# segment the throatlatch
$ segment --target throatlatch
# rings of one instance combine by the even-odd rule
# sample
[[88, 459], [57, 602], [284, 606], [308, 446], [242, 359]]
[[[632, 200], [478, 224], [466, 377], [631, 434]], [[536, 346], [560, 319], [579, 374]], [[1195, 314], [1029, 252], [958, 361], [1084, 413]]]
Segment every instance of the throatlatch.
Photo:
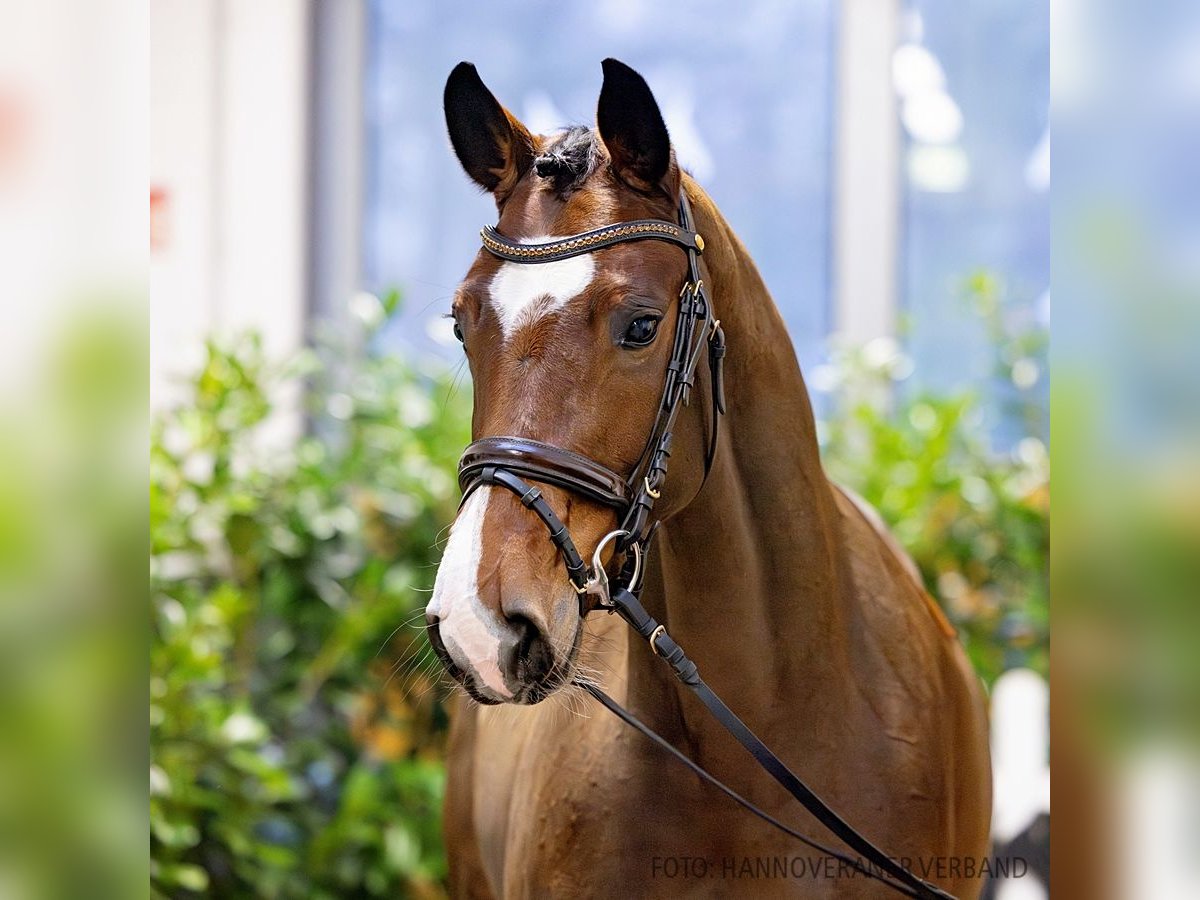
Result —
[[[657, 415], [644, 449], [631, 474], [625, 478], [600, 463], [572, 451], [520, 437], [498, 436], [479, 439], [466, 448], [458, 465], [463, 501], [482, 484], [508, 489], [544, 523], [565, 564], [569, 580], [580, 597], [582, 616], [595, 607], [619, 614], [752, 756], [762, 767], [829, 830], [862, 857], [857, 859], [819, 844], [764, 812], [711, 775], [593, 685], [578, 683], [600, 703], [751, 812], [788, 835], [907, 896], [927, 900], [955, 900], [949, 894], [901, 866], [852, 827], [795, 775], [728, 707], [703, 681], [697, 668], [663, 626], [646, 611], [639, 599], [644, 558], [658, 523], [650, 517], [666, 478], [675, 423], [681, 406], [688, 406], [700, 358], [707, 346], [711, 377], [712, 415], [703, 469], [706, 480], [716, 451], [719, 421], [726, 408], [723, 384], [724, 335], [700, 275], [699, 258], [705, 243], [695, 230], [689, 203], [681, 194], [678, 225], [656, 219], [619, 223], [544, 244], [523, 244], [506, 238], [490, 225], [480, 232], [485, 250], [506, 261], [535, 264], [561, 260], [625, 242], [648, 240], [667, 241], [683, 248], [688, 258], [688, 279], [680, 291], [673, 347]], [[559, 487], [618, 511], [621, 526], [599, 542], [589, 569], [567, 529], [536, 487], [525, 479]], [[627, 559], [611, 585], [600, 556], [611, 540]]]

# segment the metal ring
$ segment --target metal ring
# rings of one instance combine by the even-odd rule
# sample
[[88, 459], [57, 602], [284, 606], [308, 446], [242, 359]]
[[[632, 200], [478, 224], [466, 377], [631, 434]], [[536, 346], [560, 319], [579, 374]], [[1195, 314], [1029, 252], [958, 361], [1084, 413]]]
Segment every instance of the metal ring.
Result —
[[[601, 554], [609, 542], [619, 537], [629, 536], [630, 532], [623, 529], [617, 529], [604, 536], [597, 545], [592, 560], [594, 577], [607, 588], [608, 578], [601, 559]], [[629, 583], [631, 588], [637, 585], [641, 572], [642, 561], [640, 544], [634, 543], [632, 547], [634, 555], [634, 571]]]
[[651, 634], [648, 640], [654, 654], [661, 656], [656, 644], [656, 639], [665, 633], [665, 625], [659, 624]]
[[633, 574], [629, 582], [630, 589], [636, 588], [639, 584], [639, 579], [641, 574], [642, 560], [641, 545], [635, 542], [632, 546], [634, 553], [635, 564]]

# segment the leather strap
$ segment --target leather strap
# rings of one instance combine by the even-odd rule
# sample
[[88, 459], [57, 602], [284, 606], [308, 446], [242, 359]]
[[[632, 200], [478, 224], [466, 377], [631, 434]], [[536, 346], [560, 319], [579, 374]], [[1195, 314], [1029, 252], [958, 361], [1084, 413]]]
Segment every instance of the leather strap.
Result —
[[672, 243], [694, 252], [702, 252], [703, 242], [694, 231], [664, 220], [644, 219], [613, 224], [558, 240], [536, 244], [529, 244], [511, 240], [491, 226], [485, 226], [480, 233], [484, 248], [499, 258], [520, 263], [542, 263], [560, 260], [580, 255], [621, 243], [640, 240], [659, 240]]
[[[691, 689], [714, 717], [754, 758], [762, 767], [832, 833], [872, 864], [910, 890], [900, 892], [926, 900], [954, 900], [953, 896], [934, 885], [921, 879], [892, 859], [846, 822], [779, 759], [703, 681], [694, 662], [688, 658], [681, 647], [647, 611], [631, 591], [623, 589], [612, 595], [612, 607], [635, 631], [649, 643], [652, 651], [666, 661], [680, 681]], [[609, 698], [601, 699], [599, 689], [588, 690], [613, 712], [617, 704]], [[867, 874], [898, 890], [898, 885], [867, 870]]]
[[621, 476], [597, 462], [579, 454], [531, 439], [505, 436], [494, 436], [475, 441], [466, 448], [459, 462], [459, 482], [464, 501], [478, 484], [480, 473], [487, 467], [502, 467], [520, 475], [578, 493], [606, 506], [623, 509], [629, 504], [630, 488]]
[[[543, 497], [540, 490], [505, 469], [489, 466], [481, 469], [474, 484], [487, 484], [502, 487], [517, 495], [523, 505], [535, 513], [547, 527], [550, 539], [562, 556], [570, 581], [582, 597], [587, 581], [587, 568], [574, 543], [569, 531]], [[586, 611], [586, 605], [580, 608]]]
[[787, 825], [755, 805], [704, 769], [630, 713], [597, 687], [587, 682], [575, 681], [574, 684], [589, 693], [608, 710], [671, 755], [701, 778], [728, 796], [747, 810], [785, 834], [830, 857], [838, 860], [867, 877], [880, 880], [900, 894], [914, 898], [922, 897], [916, 891], [901, 884], [890, 882], [873, 872], [856, 859], [812, 839]]

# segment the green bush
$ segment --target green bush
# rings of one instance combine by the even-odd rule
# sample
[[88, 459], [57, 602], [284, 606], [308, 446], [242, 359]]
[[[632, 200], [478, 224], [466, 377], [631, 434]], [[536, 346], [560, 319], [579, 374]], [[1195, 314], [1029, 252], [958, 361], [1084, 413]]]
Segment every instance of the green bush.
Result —
[[[439, 556], [438, 541], [456, 506], [455, 463], [469, 436], [469, 394], [448, 374], [364, 351], [397, 302], [364, 297], [356, 304], [363, 326], [348, 341], [327, 340], [287, 368], [270, 365], [254, 337], [208, 345], [206, 359], [178, 404], [154, 422], [151, 461], [151, 878], [156, 896], [286, 897], [439, 896], [446, 871], [440, 829], [445, 721], [437, 667], [427, 651], [420, 616]], [[1011, 418], [1024, 432], [1012, 453], [995, 454], [987, 438], [978, 395], [942, 397], [896, 391], [898, 348], [882, 344], [837, 353], [827, 376], [835, 413], [822, 426], [829, 473], [873, 502], [913, 554], [933, 594], [943, 599], [978, 669], [989, 681], [1010, 665], [1047, 666], [1047, 466], [1037, 391], [1019, 388]], [[1044, 356], [1044, 336], [1003, 326], [996, 282], [979, 275], [970, 291], [996, 346], [997, 373], [1012, 383], [1013, 367]], [[287, 427], [301, 418], [271, 406], [290, 393], [309, 397], [312, 432], [290, 440]]]
[[[285, 370], [270, 367], [256, 338], [208, 345], [206, 361], [180, 404], [153, 425], [151, 474], [151, 875], [158, 894], [273, 897], [419, 896], [439, 893], [445, 867], [440, 838], [444, 719], [419, 617], [438, 557], [437, 538], [456, 508], [455, 460], [469, 437], [469, 401], [445, 375], [425, 373], [400, 359], [359, 353], [389, 309], [365, 310], [370, 323], [350, 346], [324, 345], [330, 366], [311, 355]], [[321, 437], [286, 440], [287, 419], [267, 399], [307, 378]]]
[[[885, 338], [861, 348], [836, 348], [824, 386], [831, 392], [832, 414], [821, 425], [824, 465], [832, 478], [853, 489], [874, 505], [920, 569], [928, 588], [957, 627], [975, 667], [988, 684], [1009, 667], [1028, 666], [1047, 675], [1049, 646], [1049, 460], [1045, 440], [1048, 430], [1045, 378], [1047, 337], [1043, 328], [1010, 323], [1005, 317], [1001, 283], [982, 272], [967, 280], [964, 295], [979, 316], [993, 349], [992, 376], [975, 389], [944, 396], [921, 390], [906, 391], [902, 383], [913, 370], [898, 344]], [[1000, 452], [993, 447], [995, 434], [1006, 433], [1011, 446]]]

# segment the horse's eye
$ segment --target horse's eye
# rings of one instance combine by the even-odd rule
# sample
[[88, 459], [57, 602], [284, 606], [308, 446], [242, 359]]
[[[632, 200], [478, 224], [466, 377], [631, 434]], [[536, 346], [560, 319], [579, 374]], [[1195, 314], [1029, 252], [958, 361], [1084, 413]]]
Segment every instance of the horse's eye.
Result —
[[459, 323], [455, 320], [453, 327], [453, 333], [460, 343], [464, 341], [464, 337]]
[[642, 316], [630, 323], [622, 339], [622, 345], [628, 347], [643, 347], [652, 343], [657, 334], [659, 319], [651, 316]]

